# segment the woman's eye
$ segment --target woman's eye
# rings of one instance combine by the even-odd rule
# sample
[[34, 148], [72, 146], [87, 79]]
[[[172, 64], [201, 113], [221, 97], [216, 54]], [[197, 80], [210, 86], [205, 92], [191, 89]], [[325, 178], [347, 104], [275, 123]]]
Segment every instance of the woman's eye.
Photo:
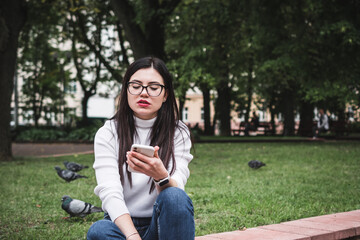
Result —
[[149, 86], [151, 90], [155, 90], [154, 91], [159, 89], [160, 86], [156, 85], [151, 85]]
[[133, 85], [132, 87], [135, 89], [139, 89], [140, 87], [140, 85]]

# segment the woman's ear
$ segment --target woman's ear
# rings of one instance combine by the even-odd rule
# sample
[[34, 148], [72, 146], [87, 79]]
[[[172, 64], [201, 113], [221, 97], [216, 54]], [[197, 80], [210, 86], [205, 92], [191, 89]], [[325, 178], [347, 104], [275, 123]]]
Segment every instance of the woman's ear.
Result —
[[168, 95], [168, 91], [166, 90], [163, 98], [163, 102], [166, 102]]

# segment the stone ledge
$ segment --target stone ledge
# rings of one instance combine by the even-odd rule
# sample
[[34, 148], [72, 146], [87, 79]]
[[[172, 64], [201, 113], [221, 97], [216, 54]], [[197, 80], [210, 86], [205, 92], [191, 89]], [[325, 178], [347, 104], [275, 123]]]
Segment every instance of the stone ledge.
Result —
[[261, 226], [255, 228], [251, 228], [243, 231], [239, 231], [227, 232], [196, 237], [195, 240], [240, 240], [245, 239], [258, 240], [271, 240], [269, 239], [278, 240], [322, 240], [353, 239], [360, 239], [360, 210], [354, 210], [356, 211], [345, 212], [308, 218], [301, 219], [277, 224]]

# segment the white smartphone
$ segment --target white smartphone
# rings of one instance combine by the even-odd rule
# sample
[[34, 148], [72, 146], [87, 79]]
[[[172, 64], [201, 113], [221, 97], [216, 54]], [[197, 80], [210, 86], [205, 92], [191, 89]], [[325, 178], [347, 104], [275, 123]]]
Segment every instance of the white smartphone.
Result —
[[[137, 152], [147, 156], [149, 157], [153, 157], [154, 155], [154, 151], [155, 151], [154, 147], [146, 145], [137, 144], [133, 144], [131, 148], [131, 151]], [[136, 173], [140, 173], [137, 171], [136, 171], [133, 169], [128, 165], [128, 171]]]

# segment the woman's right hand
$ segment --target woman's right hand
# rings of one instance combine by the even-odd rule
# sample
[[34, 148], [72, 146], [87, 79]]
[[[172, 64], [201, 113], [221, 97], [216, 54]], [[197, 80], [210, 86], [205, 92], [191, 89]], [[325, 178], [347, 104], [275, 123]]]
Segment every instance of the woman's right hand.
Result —
[[139, 234], [136, 234], [131, 236], [127, 238], [125, 239], [127, 240], [142, 240]]
[[141, 238], [137, 231], [129, 214], [124, 214], [115, 219], [114, 223], [116, 224], [122, 233], [126, 236], [126, 240], [141, 240]]
[[159, 145], [154, 147], [155, 148], [154, 157], [149, 157], [140, 153], [133, 151], [131, 151], [127, 152], [127, 162], [131, 168], [146, 175], [151, 177], [156, 180], [162, 179], [168, 176], [168, 173], [163, 163], [158, 154], [159, 149]]

